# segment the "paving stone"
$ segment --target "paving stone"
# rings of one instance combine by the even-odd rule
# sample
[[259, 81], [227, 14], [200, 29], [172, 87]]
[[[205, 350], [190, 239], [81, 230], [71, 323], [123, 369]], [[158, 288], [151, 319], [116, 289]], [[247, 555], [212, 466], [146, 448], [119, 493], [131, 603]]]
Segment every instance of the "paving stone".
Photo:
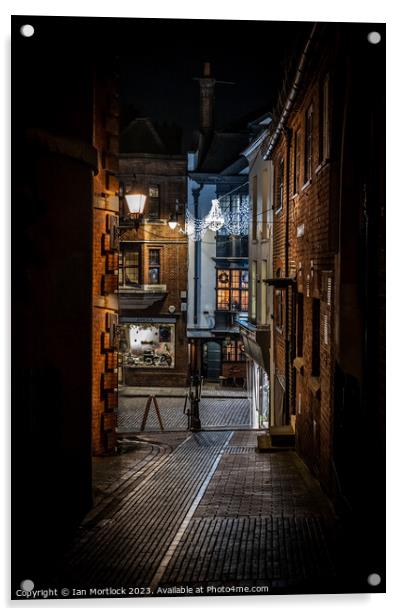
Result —
[[[214, 399], [202, 399], [200, 403], [200, 420], [203, 428], [250, 428], [250, 408], [249, 401], [243, 398], [235, 399], [216, 398]], [[143, 416], [147, 398], [119, 396], [118, 433], [132, 433], [140, 431]], [[158, 401], [163, 424], [165, 430], [186, 430], [188, 423], [187, 416], [183, 413], [184, 403], [184, 398], [160, 397]], [[160, 430], [158, 420], [152, 404], [145, 429], [146, 432]]]
[[97, 475], [103, 482], [104, 496], [83, 523], [75, 539], [51, 578], [57, 584], [69, 587], [150, 586], [205, 585], [270, 586], [270, 592], [344, 592], [350, 590], [355, 565], [353, 537], [348, 539], [327, 498], [296, 453], [290, 451], [268, 454], [255, 451], [256, 432], [209, 431], [199, 433], [143, 434], [142, 455], [133, 455], [125, 465], [113, 463], [108, 473]]

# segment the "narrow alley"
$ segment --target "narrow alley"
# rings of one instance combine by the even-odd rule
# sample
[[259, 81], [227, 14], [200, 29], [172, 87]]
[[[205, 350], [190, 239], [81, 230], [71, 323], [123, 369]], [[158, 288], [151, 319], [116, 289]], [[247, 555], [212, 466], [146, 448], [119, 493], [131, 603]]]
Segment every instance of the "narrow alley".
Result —
[[[128, 420], [138, 415], [138, 401], [128, 413], [129, 404], [124, 401], [119, 445], [120, 456], [112, 458], [95, 458], [94, 471], [95, 505], [84, 520], [75, 539], [63, 558], [54, 583], [83, 592], [77, 596], [90, 597], [91, 589], [120, 588], [137, 595], [181, 594], [184, 587], [200, 594], [243, 594], [346, 591], [358, 582], [353, 573], [353, 548], [345, 563], [345, 532], [330, 503], [305, 465], [292, 449], [259, 454], [256, 445], [258, 431], [241, 428], [248, 399], [237, 399], [230, 416], [225, 408], [221, 415], [231, 424], [235, 413], [239, 425], [234, 429], [208, 430], [196, 433], [185, 432], [171, 416], [182, 413], [181, 398], [165, 398], [161, 408], [162, 418], [168, 417], [170, 431], [149, 431], [133, 434], [134, 424]], [[219, 417], [219, 399], [204, 400], [204, 418]], [[122, 431], [122, 425], [129, 427], [130, 435]]]
[[385, 362], [385, 24], [377, 23], [245, 19], [38, 17], [17, 15], [12, 20], [14, 118], [13, 123], [13, 315], [12, 422], [13, 508], [11, 592], [12, 600], [153, 596], [385, 592]]

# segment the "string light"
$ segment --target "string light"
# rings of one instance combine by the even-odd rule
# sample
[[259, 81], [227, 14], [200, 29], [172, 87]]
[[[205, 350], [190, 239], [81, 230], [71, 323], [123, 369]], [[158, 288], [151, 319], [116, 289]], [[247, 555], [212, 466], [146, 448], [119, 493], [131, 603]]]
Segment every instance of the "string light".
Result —
[[219, 199], [213, 199], [211, 209], [205, 218], [197, 218], [187, 209], [185, 213], [185, 228], [181, 231], [187, 235], [192, 240], [199, 241], [203, 238], [207, 230], [220, 231], [223, 235], [225, 230], [229, 235], [240, 236], [248, 235], [249, 219], [249, 200], [247, 195], [236, 195], [232, 198], [227, 198], [234, 190]]

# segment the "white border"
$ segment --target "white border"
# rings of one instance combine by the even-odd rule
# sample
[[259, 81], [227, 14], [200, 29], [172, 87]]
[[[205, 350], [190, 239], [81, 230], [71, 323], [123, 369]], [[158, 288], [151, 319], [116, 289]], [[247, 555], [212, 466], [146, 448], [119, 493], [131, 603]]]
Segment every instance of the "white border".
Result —
[[398, 550], [401, 545], [401, 466], [400, 451], [402, 402], [399, 384], [401, 380], [400, 335], [401, 262], [400, 237], [402, 204], [400, 196], [401, 104], [401, 15], [395, 0], [369, 1], [354, 4], [348, 0], [338, 0], [330, 4], [316, 0], [294, 1], [283, 3], [249, 1], [241, 4], [227, 1], [205, 0], [200, 4], [174, 0], [164, 2], [157, 0], [151, 3], [116, 0], [107, 3], [91, 2], [87, 0], [53, 1], [6, 1], [1, 4], [0, 25], [2, 32], [2, 108], [1, 112], [3, 142], [0, 149], [2, 161], [2, 221], [1, 264], [3, 269], [1, 278], [3, 294], [0, 306], [3, 328], [0, 377], [2, 393], [6, 393], [1, 409], [3, 421], [1, 458], [4, 463], [6, 494], [2, 496], [6, 511], [2, 511], [2, 520], [5, 533], [3, 545], [8, 545], [9, 503], [9, 363], [9, 308], [10, 286], [9, 234], [10, 172], [9, 166], [10, 14], [91, 16], [164, 17], [219, 19], [256, 19], [304, 21], [328, 21], [387, 22], [388, 79], [387, 132], [387, 170], [388, 174], [387, 191], [388, 218], [387, 231], [387, 318], [387, 329], [390, 334], [387, 339], [388, 399], [388, 555], [387, 595], [294, 596], [160, 599], [74, 601], [22, 603], [9, 603], [9, 554], [3, 549], [0, 576], [3, 604], [19, 612], [28, 608], [38, 612], [44, 609], [66, 609], [72, 611], [124, 608], [147, 613], [155, 609], [169, 615], [189, 610], [199, 613], [206, 609], [214, 611], [226, 609], [236, 614], [248, 607], [254, 611], [307, 614], [338, 614], [342, 611], [377, 615], [380, 610], [388, 612], [400, 602], [399, 593], [400, 560]]

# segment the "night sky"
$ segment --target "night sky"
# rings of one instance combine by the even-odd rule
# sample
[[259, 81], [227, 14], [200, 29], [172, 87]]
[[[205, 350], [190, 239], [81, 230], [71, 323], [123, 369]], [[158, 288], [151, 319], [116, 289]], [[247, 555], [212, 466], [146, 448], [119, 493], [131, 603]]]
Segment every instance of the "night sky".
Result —
[[[55, 119], [69, 115], [69, 94], [59, 83], [59, 91], [55, 89], [53, 75], [62, 70], [67, 72], [65, 83], [74, 82], [83, 91], [91, 87], [90, 83], [81, 83], [74, 77], [77, 64], [87, 63], [98, 64], [101, 57], [116, 57], [120, 81], [122, 127], [135, 117], [147, 116], [158, 122], [175, 123], [183, 128], [185, 138], [184, 145], [188, 147], [193, 132], [198, 129], [199, 103], [199, 83], [193, 78], [202, 76], [203, 62], [211, 62], [212, 74], [216, 79], [236, 83], [216, 86], [216, 128], [222, 128], [244, 116], [252, 120], [273, 108], [282, 82], [284, 61], [289, 50], [305, 41], [312, 24], [304, 22], [290, 22], [123, 18], [26, 17], [19, 17], [15, 21], [13, 60], [17, 65], [19, 56], [24, 67], [24, 82], [15, 95], [19, 116], [30, 126], [42, 121], [42, 106], [40, 92], [46, 89], [54, 102]], [[24, 18], [35, 27], [35, 36], [26, 40], [17, 34], [18, 22], [25, 23]], [[51, 127], [51, 120], [47, 115], [42, 124]], [[67, 134], [70, 129], [66, 124], [63, 131]], [[77, 116], [83, 112], [76, 108]], [[26, 96], [29, 91], [29, 104]]]
[[189, 143], [192, 131], [197, 130], [199, 107], [199, 84], [192, 78], [201, 76], [203, 64], [206, 60], [211, 63], [212, 75], [218, 80], [235, 82], [235, 85], [216, 84], [216, 127], [221, 128], [245, 116], [256, 116], [271, 110], [276, 100], [283, 74], [283, 62], [289, 48], [305, 37], [311, 25], [292, 22], [276, 22], [197, 20], [139, 20], [131, 19], [124, 22], [125, 37], [120, 39], [120, 59], [121, 99], [123, 107], [123, 124], [137, 115], [150, 117], [158, 121], [174, 122], [184, 129], [185, 145]]

